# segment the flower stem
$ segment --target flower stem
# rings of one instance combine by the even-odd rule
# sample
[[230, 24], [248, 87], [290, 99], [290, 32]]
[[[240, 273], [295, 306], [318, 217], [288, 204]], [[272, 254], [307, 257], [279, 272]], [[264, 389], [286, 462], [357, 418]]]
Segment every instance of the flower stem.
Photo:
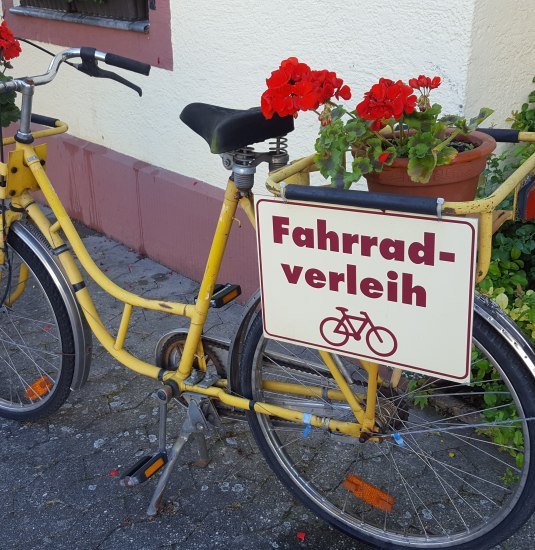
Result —
[[393, 143], [381, 134], [381, 133], [374, 131], [374, 134], [379, 138], [387, 143], [391, 146], [395, 147], [394, 143]]
[[433, 153], [437, 153], [444, 148], [459, 134], [461, 130], [459, 129], [455, 129], [457, 130], [453, 130], [451, 134], [449, 135], [447, 139], [437, 145], [433, 148]]

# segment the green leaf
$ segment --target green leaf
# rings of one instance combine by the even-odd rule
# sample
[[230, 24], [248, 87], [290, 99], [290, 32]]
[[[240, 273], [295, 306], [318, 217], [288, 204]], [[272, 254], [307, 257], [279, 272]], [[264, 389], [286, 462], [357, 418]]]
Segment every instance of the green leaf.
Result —
[[368, 173], [373, 170], [371, 160], [366, 157], [355, 157], [352, 164], [353, 171], [359, 171], [363, 175]]
[[[435, 161], [432, 151], [432, 149], [438, 140], [429, 132], [421, 132], [411, 137], [408, 141], [409, 150], [408, 155], [409, 159], [425, 159], [429, 157], [433, 160], [433, 169]], [[425, 164], [429, 164], [430, 160], [428, 159]], [[428, 177], [426, 181], [428, 181]]]
[[504, 310], [506, 310], [509, 302], [509, 300], [506, 294], [505, 293], [501, 293], [494, 298], [495, 302]]
[[449, 126], [453, 126], [454, 125], [459, 121], [461, 120], [461, 117], [456, 115], [446, 115], [439, 120]]
[[488, 271], [490, 275], [499, 276], [501, 276], [501, 272], [497, 264], [492, 262], [491, 263], [489, 266], [489, 270]]
[[356, 170], [352, 172], [345, 172], [343, 177], [344, 187], [346, 189], [348, 189], [352, 184], [353, 183], [357, 181], [362, 177], [362, 172], [361, 174], [360, 170]]
[[523, 287], [527, 286], [528, 282], [525, 272], [521, 271], [519, 271], [515, 273], [510, 277], [510, 282], [514, 285], [519, 285]]
[[516, 260], [516, 259], [520, 258], [521, 254], [521, 251], [517, 248], [513, 248], [510, 253], [512, 259]]
[[20, 109], [15, 105], [13, 104], [8, 107], [2, 106], [1, 112], [0, 123], [2, 127], [8, 127], [12, 123], [18, 121], [20, 117]]
[[452, 147], [447, 146], [440, 150], [437, 154], [437, 166], [450, 164], [455, 157], [456, 157], [458, 153], [456, 149]]
[[334, 121], [341, 118], [346, 112], [345, 108], [341, 105], [337, 105], [337, 106], [332, 109], [331, 108], [330, 115], [333, 121]]
[[346, 125], [346, 130], [355, 133], [356, 136], [359, 137], [363, 136], [368, 130], [368, 128], [366, 124], [361, 120], [350, 120]]
[[422, 158], [410, 158], [408, 164], [408, 169], [407, 171], [409, 176], [414, 182], [427, 183], [429, 180], [436, 165], [436, 157], [432, 153]]
[[495, 403], [497, 402], [497, 398], [496, 394], [492, 393], [485, 393], [483, 397], [484, 397], [484, 401], [487, 406], [492, 407], [497, 404]]
[[476, 128], [494, 112], [494, 110], [483, 106], [480, 110], [477, 116], [470, 119], [468, 126], [469, 130], [472, 131], [476, 130]]

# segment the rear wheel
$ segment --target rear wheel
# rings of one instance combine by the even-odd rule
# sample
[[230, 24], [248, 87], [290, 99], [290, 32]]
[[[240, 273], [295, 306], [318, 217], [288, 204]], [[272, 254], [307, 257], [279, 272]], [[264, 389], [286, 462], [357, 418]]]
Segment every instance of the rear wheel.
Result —
[[[383, 427], [380, 442], [364, 442], [314, 427], [306, 437], [301, 426], [252, 412], [247, 413], [250, 426], [258, 445], [270, 466], [292, 494], [319, 516], [351, 536], [383, 548], [438, 548], [473, 549], [490, 548], [507, 538], [529, 518], [535, 508], [535, 470], [533, 456], [535, 424], [519, 420], [535, 416], [535, 385], [532, 375], [514, 352], [477, 314], [474, 321], [472, 384], [465, 386], [410, 373], [400, 381], [404, 391], [379, 390], [377, 409], [378, 424]], [[328, 400], [324, 391], [321, 398], [304, 397], [263, 389], [266, 381], [288, 382], [330, 389], [337, 388], [316, 350], [264, 339], [260, 314], [252, 325], [246, 342], [241, 369], [241, 390], [246, 398], [272, 403], [335, 419], [354, 420], [352, 412], [345, 402]], [[340, 357], [354, 377], [361, 375], [364, 395], [366, 390], [366, 375], [346, 358]]]
[[[73, 332], [65, 304], [60, 292], [45, 267], [24, 241], [13, 230], [8, 233], [6, 261], [2, 267], [0, 289], [0, 298], [6, 296], [6, 301], [0, 308], [0, 417], [21, 420], [34, 420], [52, 414], [64, 403], [69, 394], [74, 371], [75, 355]], [[9, 298], [21, 293], [11, 304]]]

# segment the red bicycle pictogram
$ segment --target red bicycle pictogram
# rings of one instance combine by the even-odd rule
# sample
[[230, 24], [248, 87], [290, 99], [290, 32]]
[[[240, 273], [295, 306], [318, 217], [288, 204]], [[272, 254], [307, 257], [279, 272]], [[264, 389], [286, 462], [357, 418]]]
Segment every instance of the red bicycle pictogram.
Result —
[[[325, 341], [334, 346], [342, 346], [346, 344], [351, 336], [357, 341], [361, 340], [363, 331], [368, 327], [365, 337], [366, 343], [369, 349], [375, 354], [383, 357], [387, 357], [394, 354], [398, 346], [396, 337], [390, 330], [385, 327], [375, 325], [365, 311], [360, 312], [361, 317], [348, 314], [348, 308], [342, 307], [335, 308], [341, 312], [341, 317], [328, 317], [322, 320], [320, 327], [320, 332]], [[356, 330], [352, 321], [360, 321], [360, 327]]]

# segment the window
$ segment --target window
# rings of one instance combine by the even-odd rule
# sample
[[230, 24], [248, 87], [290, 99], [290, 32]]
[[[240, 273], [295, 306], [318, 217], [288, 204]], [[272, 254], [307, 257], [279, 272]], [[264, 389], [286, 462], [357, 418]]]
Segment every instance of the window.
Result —
[[32, 39], [65, 47], [87, 46], [129, 57], [164, 69], [173, 70], [173, 58], [171, 38], [171, 27], [170, 0], [24, 0], [3, 0], [5, 17], [16, 36]]
[[20, 7], [30, 7], [55, 10], [61, 12], [131, 21], [148, 20], [148, 5], [146, 0], [106, 0], [102, 1], [96, 0], [20, 0]]

